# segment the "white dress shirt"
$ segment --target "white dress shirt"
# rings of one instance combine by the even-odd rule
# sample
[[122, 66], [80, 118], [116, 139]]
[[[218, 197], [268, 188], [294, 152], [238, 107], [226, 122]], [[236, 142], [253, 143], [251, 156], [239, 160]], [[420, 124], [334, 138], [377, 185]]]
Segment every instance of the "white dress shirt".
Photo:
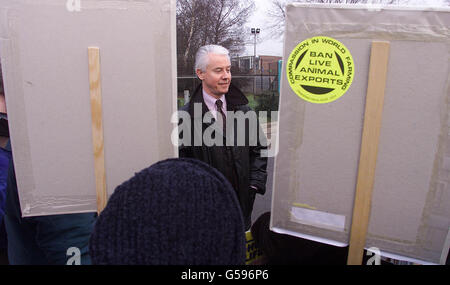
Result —
[[217, 120], [217, 111], [216, 102], [217, 100], [221, 100], [222, 102], [222, 111], [223, 111], [226, 117], [227, 113], [227, 107], [226, 103], [225, 96], [223, 95], [218, 99], [210, 95], [203, 90], [203, 98], [206, 105], [216, 120]]

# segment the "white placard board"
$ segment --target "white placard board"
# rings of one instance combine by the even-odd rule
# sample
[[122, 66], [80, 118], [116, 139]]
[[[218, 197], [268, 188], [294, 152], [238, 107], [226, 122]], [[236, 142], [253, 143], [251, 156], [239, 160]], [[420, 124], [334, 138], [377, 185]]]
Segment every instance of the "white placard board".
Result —
[[[279, 152], [275, 162], [271, 226], [272, 230], [339, 246], [348, 246], [358, 169], [368, 78], [371, 43], [377, 40], [390, 41], [390, 52], [379, 146], [366, 248], [377, 247], [387, 255], [392, 254], [420, 262], [441, 263], [447, 255], [449, 243], [450, 209], [450, 165], [449, 98], [450, 10], [383, 8], [369, 8], [362, 6], [334, 6], [293, 4], [287, 6], [287, 18], [280, 102], [279, 139]], [[344, 44], [353, 56], [355, 72], [353, 82], [347, 93], [334, 102], [323, 104], [310, 103], [297, 96], [288, 83], [286, 60], [297, 45], [306, 39], [317, 36], [324, 36], [333, 38]]]
[[0, 1], [0, 52], [3, 71], [13, 154], [21, 207], [23, 216], [29, 216], [97, 211], [88, 64], [88, 47], [98, 47], [100, 51], [102, 105], [106, 182], [107, 191], [110, 196], [115, 187], [131, 177], [136, 172], [160, 160], [176, 156], [177, 151], [169, 139], [172, 128], [171, 117], [176, 110], [176, 71], [175, 0], [129, 1], [95, 1], [91, 0], [73, 1], [36, 0], [32, 1]]

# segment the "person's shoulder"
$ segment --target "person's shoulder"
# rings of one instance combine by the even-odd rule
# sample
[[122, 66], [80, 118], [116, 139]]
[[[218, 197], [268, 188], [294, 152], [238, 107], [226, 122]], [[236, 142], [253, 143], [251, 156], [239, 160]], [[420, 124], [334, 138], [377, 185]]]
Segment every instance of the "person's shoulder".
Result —
[[189, 102], [187, 103], [179, 109], [179, 111], [183, 111], [188, 112], [189, 111], [189, 107], [190, 103]]
[[11, 144], [11, 140], [9, 138], [4, 149], [10, 152], [12, 152]]

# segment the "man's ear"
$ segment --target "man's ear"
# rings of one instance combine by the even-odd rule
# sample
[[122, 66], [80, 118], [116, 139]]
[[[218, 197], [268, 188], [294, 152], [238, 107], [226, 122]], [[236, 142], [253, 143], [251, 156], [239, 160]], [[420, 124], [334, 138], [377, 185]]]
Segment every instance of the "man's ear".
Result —
[[196, 72], [197, 75], [200, 80], [203, 80], [204, 78], [204, 73], [201, 69], [197, 69]]

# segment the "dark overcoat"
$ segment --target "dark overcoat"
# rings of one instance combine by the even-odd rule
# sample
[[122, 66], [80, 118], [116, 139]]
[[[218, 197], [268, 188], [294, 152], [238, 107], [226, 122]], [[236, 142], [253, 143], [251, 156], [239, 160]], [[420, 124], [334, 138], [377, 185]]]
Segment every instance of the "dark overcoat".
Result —
[[[248, 229], [251, 223], [251, 215], [256, 193], [263, 194], [266, 192], [267, 169], [267, 157], [261, 155], [263, 151], [267, 149], [267, 140], [259, 124], [258, 116], [248, 112], [254, 112], [248, 105], [248, 101], [244, 94], [237, 88], [230, 84], [229, 92], [225, 94], [227, 106], [227, 112], [230, 113], [244, 115], [239, 118], [248, 118], [243, 121], [239, 119], [230, 120], [231, 116], [227, 116], [227, 134], [225, 135], [219, 130], [214, 133], [224, 139], [223, 145], [206, 145], [204, 139], [203, 135], [208, 128], [214, 123], [214, 119], [209, 122], [205, 122], [205, 114], [209, 111], [203, 99], [202, 85], [199, 85], [194, 92], [189, 102], [179, 110], [189, 113], [190, 125], [190, 129], [191, 133], [188, 142], [180, 140], [179, 153], [179, 157], [189, 157], [198, 159], [205, 162], [219, 170], [231, 183], [235, 190], [238, 197], [246, 226]], [[224, 138], [231, 135], [235, 136], [232, 144]], [[197, 115], [194, 111], [197, 102]], [[187, 135], [180, 132], [180, 137]], [[249, 186], [257, 187], [256, 191]], [[251, 120], [257, 118], [256, 123]], [[238, 138], [238, 133], [240, 133], [241, 138]], [[181, 119], [179, 124], [183, 123]]]

